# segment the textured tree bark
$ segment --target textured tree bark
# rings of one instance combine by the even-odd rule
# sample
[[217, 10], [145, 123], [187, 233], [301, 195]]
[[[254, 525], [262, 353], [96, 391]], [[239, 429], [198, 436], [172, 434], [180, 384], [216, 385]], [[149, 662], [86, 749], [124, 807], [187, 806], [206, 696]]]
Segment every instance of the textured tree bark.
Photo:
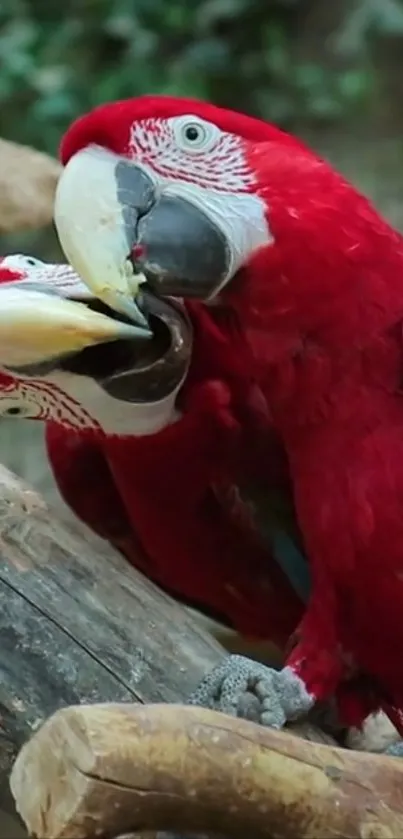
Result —
[[154, 705], [145, 706], [106, 704], [63, 709], [49, 719], [22, 749], [12, 770], [11, 785], [18, 807], [31, 833], [44, 839], [89, 839], [93, 837], [112, 837], [135, 831], [156, 830], [205, 831], [237, 838], [312, 839], [319, 836], [323, 839], [399, 839], [403, 834], [403, 761], [311, 743], [291, 734], [263, 728], [253, 723], [194, 707]]
[[[108, 545], [77, 523], [66, 522], [28, 485], [0, 465], [0, 808], [14, 813], [14, 805], [8, 783], [10, 768], [19, 749], [44, 720], [61, 708], [81, 703], [116, 702], [128, 703], [183, 702], [207, 671], [218, 663], [226, 652], [189, 613], [142, 576]], [[308, 722], [295, 726], [301, 735], [310, 739], [331, 743], [332, 739]]]
[[183, 608], [161, 592], [121, 558], [109, 545], [77, 525], [64, 523], [39, 495], [4, 467], [0, 466], [0, 807], [10, 811], [12, 804], [8, 789], [8, 776], [15, 754], [28, 737], [50, 715], [61, 707], [82, 702], [182, 702], [209, 669], [219, 662], [225, 651]]
[[[44, 500], [23, 481], [0, 465], [0, 808], [14, 810], [8, 788], [8, 776], [13, 759], [21, 746], [43, 721], [61, 707], [80, 703], [111, 702], [183, 702], [210, 668], [218, 663], [226, 651], [186, 610], [159, 590], [109, 546], [78, 523], [65, 522]], [[301, 734], [316, 739], [327, 738], [310, 724], [303, 724]]]

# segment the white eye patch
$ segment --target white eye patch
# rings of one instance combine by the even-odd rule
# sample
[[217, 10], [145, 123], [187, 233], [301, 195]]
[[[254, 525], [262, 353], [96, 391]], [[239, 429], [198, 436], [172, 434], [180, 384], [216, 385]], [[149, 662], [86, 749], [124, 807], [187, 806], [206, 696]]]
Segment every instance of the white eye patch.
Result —
[[3, 258], [0, 265], [1, 268], [6, 268], [10, 270], [18, 271], [23, 273], [30, 272], [37, 269], [42, 269], [46, 264], [46, 263], [34, 257], [22, 254], [10, 254]]
[[209, 152], [219, 140], [221, 133], [218, 127], [196, 116], [190, 115], [186, 115], [181, 117], [173, 118], [167, 121], [171, 126], [175, 140], [179, 148], [184, 151], [196, 154]]

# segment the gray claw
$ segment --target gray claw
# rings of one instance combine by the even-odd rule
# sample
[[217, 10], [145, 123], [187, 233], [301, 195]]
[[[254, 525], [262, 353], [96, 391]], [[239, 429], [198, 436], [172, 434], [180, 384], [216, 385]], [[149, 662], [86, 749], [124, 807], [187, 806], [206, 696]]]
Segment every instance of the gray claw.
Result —
[[288, 667], [278, 671], [242, 656], [234, 655], [228, 657], [208, 674], [190, 698], [189, 704], [199, 705], [232, 715], [255, 720], [268, 727], [279, 729], [288, 721], [308, 712], [314, 704], [314, 698], [308, 694], [302, 680]]
[[403, 740], [400, 740], [400, 741], [391, 745], [385, 750], [384, 754], [388, 756], [403, 758]]

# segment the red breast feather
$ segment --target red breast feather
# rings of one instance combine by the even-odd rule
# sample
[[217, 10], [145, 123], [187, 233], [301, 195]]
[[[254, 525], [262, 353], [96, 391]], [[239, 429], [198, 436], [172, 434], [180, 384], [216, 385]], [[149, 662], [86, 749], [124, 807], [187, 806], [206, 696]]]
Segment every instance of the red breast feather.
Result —
[[[265, 199], [275, 244], [257, 255], [234, 285], [224, 292], [225, 301], [237, 316], [255, 360], [255, 373], [272, 411], [276, 428], [284, 440], [292, 474], [298, 516], [312, 568], [313, 596], [301, 628], [301, 640], [290, 660], [317, 697], [332, 692], [341, 676], [362, 671], [370, 677], [379, 702], [382, 697], [403, 706], [403, 677], [398, 663], [403, 640], [403, 407], [402, 390], [403, 240], [349, 184], [313, 155], [293, 154], [280, 147], [257, 151], [255, 165], [260, 165], [260, 193]], [[355, 718], [368, 712], [364, 702]]]

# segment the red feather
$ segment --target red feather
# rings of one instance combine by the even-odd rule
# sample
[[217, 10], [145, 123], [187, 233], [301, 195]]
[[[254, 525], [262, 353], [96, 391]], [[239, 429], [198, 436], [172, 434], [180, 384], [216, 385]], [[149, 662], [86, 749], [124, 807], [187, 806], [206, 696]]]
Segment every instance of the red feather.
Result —
[[[222, 302], [241, 337], [231, 363], [245, 357], [251, 389], [262, 393], [272, 412], [275, 428], [282, 439], [289, 460], [299, 519], [312, 568], [313, 592], [289, 662], [317, 698], [328, 696], [337, 688], [346, 721], [360, 722], [372, 708], [382, 706], [398, 721], [403, 707], [403, 676], [399, 661], [403, 642], [403, 405], [402, 393], [403, 240], [352, 186], [301, 144], [258, 121], [202, 103], [164, 98], [146, 97], [98, 109], [75, 124], [64, 139], [61, 150], [63, 162], [89, 141], [99, 143], [121, 154], [127, 153], [131, 126], [134, 120], [194, 113], [243, 138], [249, 165], [258, 180], [256, 191], [267, 207], [267, 219], [274, 242], [257, 253], [222, 293]], [[248, 405], [245, 369], [230, 390], [239, 402]], [[220, 366], [224, 355], [217, 351]], [[234, 408], [234, 417], [244, 424]]]
[[[105, 435], [92, 428], [81, 431], [52, 421], [46, 424], [46, 443], [49, 458], [59, 490], [70, 508], [95, 532], [112, 543], [128, 560], [160, 585], [181, 599], [211, 613], [250, 635], [268, 637], [282, 647], [301, 616], [302, 605], [267, 547], [261, 544], [245, 506], [236, 497], [236, 481], [243, 477], [248, 480], [261, 470], [262, 461], [273, 464], [273, 481], [281, 478], [288, 489], [284, 463], [276, 438], [261, 433], [269, 423], [264, 401], [249, 374], [248, 365], [239, 350], [239, 334], [230, 331], [231, 339], [223, 332], [220, 311], [216, 310], [217, 322], [201, 305], [189, 306], [195, 337], [195, 349], [188, 378], [178, 400], [183, 418], [158, 434], [144, 437]], [[11, 271], [0, 263], [0, 281], [18, 280], [27, 276], [20, 270]], [[14, 389], [16, 380], [5, 371], [0, 371], [0, 390]], [[63, 391], [58, 381], [56, 400]], [[36, 386], [30, 381], [31, 398]], [[51, 267], [46, 280], [51, 283]]]
[[[60, 491], [68, 503], [87, 524], [118, 547], [133, 564], [139, 566], [138, 547], [147, 558], [147, 565], [141, 567], [149, 577], [180, 598], [207, 609], [250, 636], [266, 637], [283, 646], [300, 618], [302, 606], [282, 572], [245, 519], [244, 511], [232, 508], [220, 501], [240, 477], [250, 478], [265, 458], [269, 472], [271, 452], [266, 439], [260, 446], [258, 433], [262, 420], [252, 400], [247, 423], [248, 395], [252, 390], [248, 375], [244, 380], [233, 370], [231, 349], [211, 322], [211, 335], [202, 309], [198, 326], [193, 306], [192, 314], [197, 333], [201, 329], [198, 351], [203, 359], [203, 368], [198, 370], [198, 353], [194, 358], [188, 381], [181, 395], [183, 418], [156, 435], [141, 438], [112, 436], [88, 440], [54, 425], [48, 425], [46, 435], [49, 456]], [[278, 471], [283, 467], [277, 455]]]
[[275, 425], [284, 440], [291, 468], [297, 511], [312, 569], [313, 594], [300, 629], [300, 641], [288, 660], [313, 694], [322, 699], [339, 687], [340, 705], [346, 721], [357, 725], [374, 707], [403, 708], [403, 677], [398, 663], [403, 636], [403, 465], [402, 332], [403, 308], [403, 238], [385, 222], [368, 202], [326, 164], [311, 155], [291, 153], [286, 149], [260, 148], [253, 160], [259, 172], [260, 191], [267, 203], [275, 245], [258, 255], [245, 270], [245, 276], [223, 296], [237, 313], [248, 343], [255, 353], [257, 376], [272, 411]]

